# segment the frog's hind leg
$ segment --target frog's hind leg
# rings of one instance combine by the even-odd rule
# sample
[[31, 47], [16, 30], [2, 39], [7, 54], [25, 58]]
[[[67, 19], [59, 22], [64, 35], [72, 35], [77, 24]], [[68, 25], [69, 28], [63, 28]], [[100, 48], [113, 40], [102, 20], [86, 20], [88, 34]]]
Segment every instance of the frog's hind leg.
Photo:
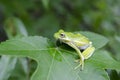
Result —
[[[81, 56], [80, 59], [76, 60], [76, 62], [80, 61], [80, 64], [76, 67], [74, 68], [76, 69], [81, 66], [82, 67], [81, 70], [83, 70], [84, 66], [84, 59], [88, 59], [90, 56], [91, 58], [91, 56], [93, 53], [95, 49], [93, 46], [91, 46], [89, 47], [82, 52], [83, 59]], [[79, 51], [77, 51], [79, 54], [80, 49]]]
[[89, 47], [82, 52], [82, 56], [83, 55], [85, 59], [87, 59], [92, 56], [93, 53], [95, 49], [93, 46], [91, 46]]

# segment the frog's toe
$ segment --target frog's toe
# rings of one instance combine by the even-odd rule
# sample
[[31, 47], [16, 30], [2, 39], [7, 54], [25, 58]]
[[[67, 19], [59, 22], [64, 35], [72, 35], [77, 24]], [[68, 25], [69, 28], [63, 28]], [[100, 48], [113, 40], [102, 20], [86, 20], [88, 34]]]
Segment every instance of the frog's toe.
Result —
[[80, 64], [73, 69], [75, 69], [79, 68], [81, 65], [81, 70], [83, 70], [84, 66], [84, 61], [83, 60], [79, 60]]
[[76, 63], [81, 61], [79, 60], [81, 59], [77, 59], [73, 61], [76, 62]]
[[79, 65], [78, 65], [74, 68], [75, 70], [79, 68], [81, 65], [80, 63]]
[[81, 66], [81, 70], [85, 69], [84, 68], [84, 61], [80, 61]]

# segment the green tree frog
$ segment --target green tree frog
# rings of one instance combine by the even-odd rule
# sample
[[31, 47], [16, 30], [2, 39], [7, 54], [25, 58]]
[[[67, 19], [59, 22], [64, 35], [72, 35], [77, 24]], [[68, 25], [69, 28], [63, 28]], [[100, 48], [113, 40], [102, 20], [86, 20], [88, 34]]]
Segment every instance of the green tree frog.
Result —
[[92, 42], [86, 37], [81, 34], [78, 33], [64, 32], [64, 30], [59, 30], [58, 32], [54, 34], [54, 38], [55, 36], [56, 40], [60, 40], [59, 41], [68, 45], [74, 49], [75, 49], [78, 54], [80, 58], [80, 60], [76, 60], [80, 62], [80, 64], [74, 68], [76, 69], [81, 66], [81, 70], [83, 70], [84, 66], [84, 60], [90, 58], [88, 57], [92, 57], [91, 56], [95, 50], [95, 47], [93, 47]]

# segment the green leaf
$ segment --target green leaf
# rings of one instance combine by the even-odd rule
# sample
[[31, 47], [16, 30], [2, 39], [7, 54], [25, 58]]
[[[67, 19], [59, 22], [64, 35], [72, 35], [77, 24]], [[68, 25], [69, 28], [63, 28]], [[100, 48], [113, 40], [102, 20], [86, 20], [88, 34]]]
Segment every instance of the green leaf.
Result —
[[10, 76], [12, 71], [14, 70], [17, 60], [17, 58], [9, 57], [11, 56], [2, 56], [0, 60], [0, 80], [8, 80], [9, 76]]
[[115, 38], [120, 44], [120, 36], [117, 36], [116, 34]]
[[[0, 80], [7, 80], [9, 79], [12, 80], [9, 78], [18, 77], [14, 79], [24, 80], [25, 79], [29, 68], [28, 68], [27, 64], [27, 60], [24, 58], [19, 58], [21, 59], [11, 56], [1, 56], [0, 65], [1, 65], [0, 68]], [[5, 24], [4, 28], [7, 34], [8, 38], [18, 37], [27, 36], [27, 32], [25, 28], [23, 23], [22, 23], [20, 19], [13, 17], [8, 18], [5, 22]], [[19, 62], [19, 66], [18, 64]]]
[[6, 32], [8, 37], [11, 38], [15, 37], [16, 36], [27, 36], [28, 34], [24, 25], [20, 19], [18, 18], [13, 17], [9, 18], [6, 20], [4, 28]]
[[[76, 63], [74, 62], [75, 58], [75, 55], [73, 54], [77, 52], [73, 51], [71, 51], [60, 48], [56, 48], [50, 45], [47, 38], [45, 38], [37, 36], [32, 36], [34, 37], [25, 37], [16, 39], [12, 39], [7, 41], [0, 44], [0, 54], [9, 55], [20, 56], [20, 57], [22, 56], [31, 58], [37, 61], [38, 65], [37, 69], [36, 70], [33, 75], [32, 74], [31, 80], [89, 80], [87, 79], [92, 80], [109, 80], [108, 74], [106, 73], [104, 69], [116, 69], [120, 70], [120, 63], [119, 63], [112, 58], [109, 54], [109, 53], [103, 50], [96, 50], [93, 56], [89, 59], [85, 61], [85, 67], [83, 71], [80, 71], [80, 69], [74, 70], [74, 68], [80, 63]], [[98, 42], [97, 45], [99, 44]], [[96, 36], [97, 38], [97, 35]]]

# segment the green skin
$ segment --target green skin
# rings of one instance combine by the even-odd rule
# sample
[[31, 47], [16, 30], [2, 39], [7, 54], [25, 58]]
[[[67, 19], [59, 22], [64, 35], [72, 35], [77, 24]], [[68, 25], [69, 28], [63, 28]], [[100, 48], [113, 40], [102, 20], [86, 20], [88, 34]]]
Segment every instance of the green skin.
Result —
[[[58, 32], [54, 34], [54, 37], [58, 40], [59, 38], [60, 42], [62, 42], [70, 46], [75, 49], [78, 54], [80, 58], [80, 60], [76, 60], [78, 63], [78, 61], [81, 63], [79, 65], [74, 68], [76, 69], [81, 66], [81, 70], [83, 70], [84, 66], [84, 60], [87, 59], [92, 56], [92, 55], [95, 50], [96, 49], [92, 46], [92, 42], [90, 41], [89, 40], [89, 39], [81, 34], [68, 32], [64, 32], [63, 30], [59, 30]], [[82, 50], [83, 50], [83, 52], [79, 51]]]

